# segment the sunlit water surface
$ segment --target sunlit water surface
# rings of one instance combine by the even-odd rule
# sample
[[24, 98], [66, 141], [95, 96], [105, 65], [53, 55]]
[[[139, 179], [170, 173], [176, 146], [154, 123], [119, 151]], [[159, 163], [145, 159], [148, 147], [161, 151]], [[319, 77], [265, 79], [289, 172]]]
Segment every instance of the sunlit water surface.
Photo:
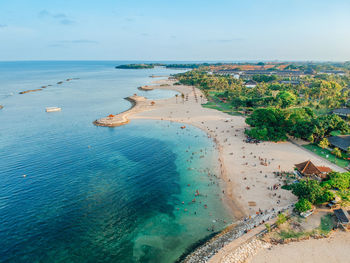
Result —
[[[182, 130], [179, 123], [145, 120], [133, 121], [127, 125], [115, 128], [95, 127], [91, 121], [101, 117], [126, 110], [131, 105], [124, 98], [135, 93], [155, 100], [174, 96], [176, 92], [161, 90], [143, 92], [136, 90], [138, 86], [150, 84], [153, 79], [149, 75], [169, 75], [180, 71], [157, 68], [149, 70], [118, 70], [113, 67], [123, 62], [0, 62], [0, 104], [5, 106], [0, 113], [0, 262], [173, 262], [192, 245], [210, 234], [213, 227], [215, 232], [221, 229], [231, 220], [220, 199], [220, 181], [212, 174], [217, 174], [216, 154], [213, 143], [201, 130], [192, 127]], [[44, 85], [51, 85], [41, 91], [21, 95], [17, 92], [39, 88]], [[45, 113], [45, 107], [56, 106], [63, 108], [61, 112]], [[77, 78], [60, 84], [56, 83], [69, 78]], [[197, 189], [201, 195], [195, 197]]]

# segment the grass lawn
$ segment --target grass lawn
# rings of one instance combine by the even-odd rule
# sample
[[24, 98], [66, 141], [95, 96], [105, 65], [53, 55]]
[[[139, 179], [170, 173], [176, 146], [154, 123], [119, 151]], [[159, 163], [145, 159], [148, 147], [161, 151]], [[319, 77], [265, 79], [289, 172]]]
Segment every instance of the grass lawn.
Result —
[[[303, 145], [303, 147], [313, 152], [321, 157], [326, 159], [339, 166], [344, 168], [348, 166], [350, 161], [342, 159], [338, 158], [331, 153], [332, 152], [327, 149], [323, 149], [316, 145], [312, 144], [307, 144], [309, 145]], [[327, 157], [328, 154], [328, 159]]]
[[331, 112], [330, 111], [330, 110], [326, 108], [323, 108], [319, 109], [313, 108], [313, 109], [316, 114], [316, 115], [320, 116], [321, 115], [325, 115]]
[[323, 215], [319, 215], [315, 214], [306, 219], [298, 216], [294, 216], [288, 221], [276, 229], [275, 233], [272, 233], [272, 237], [276, 238], [278, 240], [282, 240], [284, 241], [290, 239], [300, 239], [312, 236], [327, 235], [331, 232], [334, 226], [334, 221], [331, 213]]
[[321, 219], [321, 223], [319, 229], [322, 234], [328, 234], [333, 228], [334, 224], [333, 219], [331, 214], [330, 214], [323, 216]]
[[217, 92], [209, 92], [208, 100], [209, 100], [206, 104], [202, 104], [203, 107], [208, 108], [215, 109], [226, 113], [231, 115], [238, 116], [242, 115], [242, 114], [236, 111], [232, 110], [229, 103], [224, 103], [216, 96], [221, 93]]
[[298, 232], [291, 230], [287, 231], [281, 231], [279, 234], [280, 238], [283, 240], [289, 239], [292, 238], [299, 238], [304, 237], [310, 235], [309, 233], [305, 232]]
[[347, 134], [343, 134], [338, 130], [334, 131], [333, 131], [329, 134], [332, 136], [345, 135], [349, 135], [346, 133]]

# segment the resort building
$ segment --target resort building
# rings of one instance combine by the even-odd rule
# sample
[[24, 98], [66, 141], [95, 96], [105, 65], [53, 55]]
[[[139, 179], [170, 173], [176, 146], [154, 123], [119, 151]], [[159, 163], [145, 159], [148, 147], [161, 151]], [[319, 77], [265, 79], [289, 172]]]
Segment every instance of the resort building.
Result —
[[346, 74], [346, 72], [345, 71], [335, 70], [323, 70], [325, 71], [320, 71], [319, 74], [335, 75], [341, 76], [345, 76]]
[[328, 140], [331, 145], [331, 146], [336, 147], [345, 152], [347, 152], [347, 151], [350, 146], [350, 135], [341, 135], [337, 136], [333, 136], [328, 138]]
[[331, 168], [324, 166], [317, 166], [313, 164], [310, 160], [297, 164], [295, 164], [295, 166], [300, 175], [305, 176], [309, 176], [307, 177], [314, 176], [320, 178], [325, 178], [332, 170]]
[[283, 80], [279, 82], [282, 84], [297, 85], [301, 84], [300, 83], [300, 81], [296, 80]]
[[257, 82], [252, 80], [250, 80], [245, 83], [245, 87], [250, 88], [255, 88], [257, 86]]
[[267, 76], [275, 75], [283, 77], [302, 77], [306, 75], [306, 73], [302, 71], [296, 70], [247, 70], [227, 69], [224, 69], [216, 71], [217, 74], [222, 75], [234, 75], [238, 74], [243, 77], [245, 78], [249, 78], [254, 75], [269, 75]]
[[333, 211], [337, 219], [337, 222], [338, 226], [341, 226], [345, 228], [346, 230], [349, 227], [350, 219], [349, 215], [347, 211], [343, 209], [337, 209]]
[[341, 108], [333, 110], [333, 112], [332, 113], [337, 115], [345, 119], [348, 119], [350, 116], [350, 109], [348, 108]]

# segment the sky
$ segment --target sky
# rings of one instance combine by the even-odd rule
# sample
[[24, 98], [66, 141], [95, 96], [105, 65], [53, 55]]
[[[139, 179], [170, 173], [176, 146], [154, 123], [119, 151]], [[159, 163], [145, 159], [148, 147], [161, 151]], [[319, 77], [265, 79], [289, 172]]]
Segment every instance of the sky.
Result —
[[52, 0], [0, 0], [0, 61], [27, 60], [95, 60], [202, 61], [264, 61], [268, 60], [309, 61], [350, 61], [350, 0], [203, 0]]

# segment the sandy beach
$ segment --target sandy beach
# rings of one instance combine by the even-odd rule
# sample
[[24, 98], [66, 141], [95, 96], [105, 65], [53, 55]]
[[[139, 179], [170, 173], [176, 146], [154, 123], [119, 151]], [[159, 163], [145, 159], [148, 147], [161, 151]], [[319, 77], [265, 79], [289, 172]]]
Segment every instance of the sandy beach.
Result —
[[247, 263], [304, 263], [302, 262], [315, 263], [325, 262], [332, 263], [349, 262], [348, 250], [350, 246], [350, 235], [345, 232], [338, 232], [326, 239], [313, 239], [281, 245], [273, 246], [269, 249], [262, 249], [257, 254], [247, 261]]
[[[278, 143], [268, 142], [263, 142], [259, 144], [252, 144], [244, 142], [245, 137], [244, 130], [249, 127], [245, 122], [245, 118], [240, 116], [232, 116], [219, 111], [202, 107], [201, 104], [206, 103], [205, 97], [198, 88], [180, 85], [173, 85], [175, 81], [171, 80], [159, 80], [154, 82], [153, 89], [171, 89], [184, 94], [184, 100], [180, 96], [162, 100], [156, 100], [154, 105], [150, 107], [150, 101], [142, 104], [135, 110], [127, 113], [129, 119], [150, 119], [174, 121], [195, 126], [205, 131], [216, 143], [219, 153], [218, 159], [221, 169], [221, 175], [225, 182], [223, 193], [236, 219], [254, 214], [260, 210], [264, 211], [271, 208], [283, 207], [297, 200], [291, 193], [280, 188], [276, 190], [267, 190], [270, 188], [281, 183], [272, 172], [279, 171], [293, 171], [294, 164], [309, 160], [318, 165], [330, 166], [335, 171], [344, 171], [338, 167], [327, 163], [322, 159], [303, 149], [289, 142]], [[261, 160], [267, 161], [267, 166], [261, 164]], [[169, 84], [169, 86], [160, 86], [164, 84]]]
[[[250, 127], [245, 123], [245, 118], [241, 116], [232, 116], [219, 111], [202, 107], [201, 104], [206, 103], [206, 99], [199, 89], [190, 86], [178, 85], [172, 85], [177, 81], [165, 79], [153, 81], [152, 89], [171, 89], [183, 94], [184, 98], [180, 96], [167, 99], [153, 101], [134, 95], [128, 98], [133, 104], [132, 108], [111, 118], [103, 118], [96, 121], [99, 125], [108, 126], [117, 126], [125, 124], [134, 119], [149, 119], [173, 121], [195, 126], [206, 132], [211, 139], [216, 143], [219, 154], [218, 159], [221, 169], [221, 178], [225, 181], [223, 192], [225, 199], [235, 218], [239, 219], [268, 209], [285, 207], [298, 199], [291, 193], [280, 188], [281, 181], [273, 173], [279, 171], [287, 171], [292, 172], [295, 164], [309, 160], [320, 166], [328, 166], [336, 171], [345, 171], [337, 166], [329, 163], [308, 151], [289, 142], [274, 143], [270, 142], [263, 142], [258, 144], [245, 142], [245, 129]], [[275, 185], [278, 189], [272, 190]]]
[[[292, 172], [295, 164], [310, 160], [320, 166], [328, 166], [336, 171], [345, 171], [308, 151], [290, 142], [275, 143], [271, 142], [264, 142], [257, 144], [246, 143], [244, 131], [249, 127], [245, 122], [245, 118], [241, 116], [232, 116], [219, 111], [202, 107], [201, 104], [206, 103], [205, 97], [199, 89], [190, 86], [174, 85], [175, 80], [157, 80], [151, 88], [158, 89], [171, 89], [183, 94], [184, 98], [180, 96], [162, 100], [157, 100], [151, 105], [152, 101], [143, 98], [130, 110], [116, 116], [126, 122], [136, 119], [149, 119], [173, 121], [195, 126], [206, 132], [215, 143], [219, 154], [218, 159], [220, 166], [220, 175], [224, 182], [222, 192], [226, 203], [236, 219], [241, 219], [250, 215], [254, 215], [261, 211], [283, 208], [297, 201], [297, 198], [288, 191], [281, 189], [282, 180], [275, 176], [273, 172], [282, 171]], [[224, 258], [226, 253], [221, 253]]]

